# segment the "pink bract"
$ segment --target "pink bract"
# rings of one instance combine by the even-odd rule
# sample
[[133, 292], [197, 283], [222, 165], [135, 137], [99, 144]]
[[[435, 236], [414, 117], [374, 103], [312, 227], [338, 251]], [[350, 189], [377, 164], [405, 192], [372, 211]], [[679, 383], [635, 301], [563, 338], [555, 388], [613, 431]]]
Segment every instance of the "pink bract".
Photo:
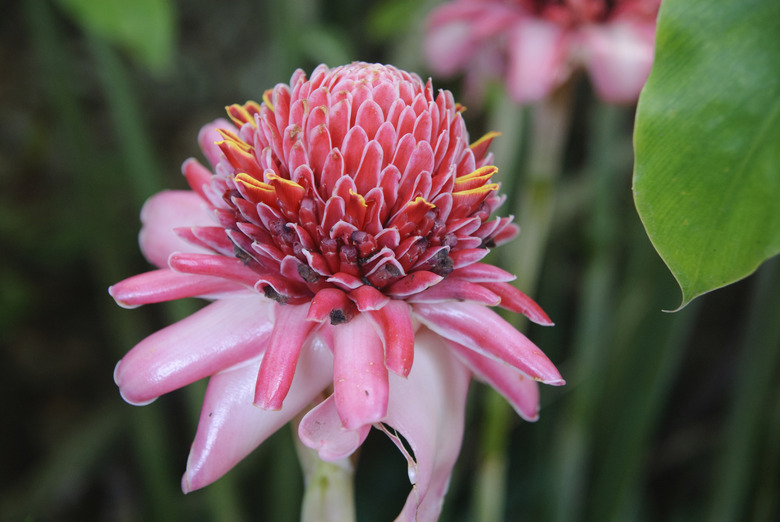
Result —
[[503, 79], [512, 98], [520, 103], [530, 103], [544, 98], [566, 81], [577, 67], [586, 69], [597, 94], [606, 101], [616, 103], [635, 102], [649, 74], [654, 54], [655, 26], [660, 0], [456, 0], [437, 7], [429, 16], [426, 43], [426, 53], [431, 67], [437, 74], [450, 75], [460, 72], [466, 73], [467, 88], [473, 94], [483, 88], [489, 79]]
[[294, 416], [307, 411], [299, 425], [300, 439], [327, 461], [346, 457], [361, 445], [372, 426], [386, 431], [388, 425], [407, 440], [415, 456], [407, 455], [413, 489], [399, 518], [405, 520], [436, 520], [461, 443], [466, 392], [472, 374], [498, 389], [524, 418], [535, 421], [538, 413], [538, 382], [563, 385], [560, 374], [543, 352], [488, 307], [501, 306], [546, 326], [552, 323], [535, 302], [508, 283], [514, 276], [480, 261], [490, 249], [517, 234], [511, 217], [489, 218], [503, 201], [490, 177], [497, 171], [487, 150], [495, 132], [471, 144], [459, 107], [448, 91], [434, 91], [431, 82], [390, 66], [356, 63], [338, 68], [317, 67], [309, 78], [299, 69], [289, 81], [265, 92], [262, 102], [227, 107], [232, 123], [222, 119], [204, 127], [198, 138], [211, 169], [190, 158], [182, 168], [191, 191], [165, 191], [150, 198], [142, 211], [141, 250], [157, 268], [112, 285], [109, 293], [125, 308], [197, 295], [213, 301], [202, 310], [144, 339], [117, 364], [114, 377], [125, 400], [138, 405], [204, 377], [211, 377], [182, 485], [186, 493], [215, 481]]

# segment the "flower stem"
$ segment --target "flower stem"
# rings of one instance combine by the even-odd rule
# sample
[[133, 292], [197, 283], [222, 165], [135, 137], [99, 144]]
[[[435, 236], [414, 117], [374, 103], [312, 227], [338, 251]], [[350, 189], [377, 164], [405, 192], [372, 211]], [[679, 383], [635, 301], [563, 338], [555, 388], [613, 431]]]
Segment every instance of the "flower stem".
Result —
[[[602, 392], [603, 380], [596, 378], [607, 348], [612, 341], [610, 323], [615, 283], [616, 254], [615, 243], [617, 215], [615, 196], [619, 184], [616, 178], [621, 171], [615, 159], [615, 145], [621, 132], [623, 111], [616, 107], [598, 103], [589, 118], [591, 126], [588, 153], [588, 165], [585, 175], [591, 179], [591, 203], [588, 227], [585, 231], [589, 240], [589, 256], [582, 279], [581, 299], [578, 304], [571, 367], [574, 374], [567, 376], [576, 388], [563, 410], [557, 445], [557, 464], [554, 472], [557, 496], [554, 506], [555, 520], [566, 521], [574, 519], [582, 502], [584, 478], [589, 464], [593, 417]], [[628, 176], [629, 168], [623, 172]]]
[[[754, 293], [749, 312], [748, 321], [742, 346], [743, 356], [738, 372], [739, 378], [728, 425], [722, 445], [723, 453], [716, 469], [716, 478], [708, 520], [715, 522], [750, 518], [745, 505], [748, 491], [753, 485], [750, 479], [765, 454], [759, 451], [760, 429], [767, 418], [767, 411], [772, 411], [771, 389], [780, 361], [780, 323], [777, 319], [777, 313], [780, 308], [780, 263], [776, 258], [767, 262], [754, 277]], [[769, 442], [776, 444], [776, 439]]]
[[[567, 84], [532, 109], [529, 156], [524, 176], [517, 181], [504, 175], [512, 198], [511, 209], [524, 229], [520, 236], [501, 249], [502, 264], [517, 276], [516, 286], [528, 294], [533, 295], [547, 244], [555, 205], [557, 181], [560, 175], [570, 120], [572, 97], [572, 86]], [[477, 471], [474, 510], [474, 519], [487, 522], [503, 520], [506, 491], [507, 449], [514, 411], [496, 392], [487, 389], [484, 399], [485, 420], [483, 426], [480, 464]], [[514, 316], [511, 320], [518, 328], [522, 323], [522, 317]], [[499, 105], [498, 110], [505, 111], [505, 106]], [[511, 136], [518, 136], [521, 132], [512, 132]], [[512, 197], [519, 193], [521, 197]]]
[[[113, 171], [107, 158], [92, 146], [94, 141], [82, 115], [84, 112], [72, 89], [67, 88], [74, 73], [71, 66], [72, 60], [65, 51], [59, 26], [47, 2], [31, 2], [26, 4], [28, 25], [33, 38], [36, 54], [41, 60], [41, 74], [47, 87], [46, 95], [65, 142], [66, 160], [79, 175], [72, 181], [76, 194], [72, 206], [92, 241], [87, 243], [88, 255], [95, 273], [95, 279], [103, 288], [107, 281], [115, 281], [127, 273], [122, 267], [125, 262], [114, 226], [119, 221], [116, 217], [116, 206], [109, 197], [95, 199], [95, 194], [112, 194], [112, 180], [104, 174]], [[180, 505], [175, 494], [175, 475], [169, 468], [163, 436], [164, 424], [160, 421], [160, 409], [144, 408], [127, 430], [131, 431], [148, 506], [147, 517], [151, 520], [170, 520], [178, 517]], [[136, 319], [109, 307], [103, 318], [109, 327], [117, 347], [130, 345], [142, 336], [143, 327]], [[103, 241], [93, 241], [96, 236]]]
[[[328, 462], [321, 460], [315, 451], [303, 445], [297, 435], [296, 428], [293, 435], [297, 454], [303, 470], [305, 487], [301, 510], [301, 522], [352, 522], [356, 521], [354, 490], [354, 467], [349, 458], [333, 462]], [[297, 428], [297, 422], [292, 425]]]

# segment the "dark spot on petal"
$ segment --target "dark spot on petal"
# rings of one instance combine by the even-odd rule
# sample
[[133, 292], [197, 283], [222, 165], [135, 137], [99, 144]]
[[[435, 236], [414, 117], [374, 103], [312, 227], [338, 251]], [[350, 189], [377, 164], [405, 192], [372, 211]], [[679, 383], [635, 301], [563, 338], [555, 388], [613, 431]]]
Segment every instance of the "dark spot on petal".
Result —
[[339, 309], [335, 309], [330, 312], [330, 321], [332, 325], [337, 325], [346, 323], [349, 320], [343, 310]]
[[389, 274], [393, 277], [397, 277], [401, 275], [401, 272], [395, 264], [391, 263], [386, 263], [383, 268]]
[[234, 243], [234, 255], [243, 262], [244, 265], [246, 265], [252, 260], [252, 256], [250, 255]]
[[448, 250], [442, 249], [430, 260], [433, 264], [431, 271], [443, 277], [445, 277], [453, 271], [454, 267], [454, 262], [448, 254]]
[[274, 300], [280, 304], [286, 304], [287, 300], [287, 296], [284, 296], [280, 294], [269, 285], [265, 285], [263, 288], [264, 295], [268, 298]]
[[299, 264], [297, 268], [298, 273], [302, 278], [305, 281], [309, 283], [315, 283], [319, 281], [320, 277], [310, 266], [303, 264]]

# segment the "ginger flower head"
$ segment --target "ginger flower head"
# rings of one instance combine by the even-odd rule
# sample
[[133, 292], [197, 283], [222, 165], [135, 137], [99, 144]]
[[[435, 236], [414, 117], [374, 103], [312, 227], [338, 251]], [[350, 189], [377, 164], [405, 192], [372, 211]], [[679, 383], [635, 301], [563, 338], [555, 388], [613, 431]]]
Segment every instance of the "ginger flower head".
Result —
[[564, 381], [547, 356], [488, 307], [502, 306], [541, 324], [552, 324], [538, 305], [508, 283], [514, 276], [481, 261], [491, 248], [510, 239], [518, 231], [509, 217], [490, 217], [503, 201], [490, 177], [497, 171], [488, 150], [495, 133], [471, 143], [458, 105], [448, 91], [434, 91], [431, 82], [390, 66], [356, 63], [332, 69], [320, 65], [309, 77], [299, 69], [289, 81], [263, 93], [262, 101], [227, 107], [231, 122], [222, 119], [204, 127], [198, 139], [212, 169], [191, 158], [182, 167], [191, 191], [165, 191], [150, 198], [142, 211], [141, 250], [158, 269], [119, 282], [109, 290], [119, 304], [128, 307], [198, 295], [212, 301], [207, 307], [141, 341], [118, 363], [114, 377], [125, 400], [138, 405], [204, 377], [211, 378], [183, 482], [185, 492], [212, 483], [299, 412], [307, 411], [299, 425], [299, 438], [328, 461], [347, 457], [363, 442], [371, 427], [392, 427], [405, 438], [415, 455], [409, 455], [395, 435], [390, 435], [407, 457], [414, 487], [400, 518], [436, 519], [461, 442], [466, 392], [471, 375], [487, 382], [507, 397], [520, 415], [532, 421], [538, 414], [538, 381], [558, 385]]

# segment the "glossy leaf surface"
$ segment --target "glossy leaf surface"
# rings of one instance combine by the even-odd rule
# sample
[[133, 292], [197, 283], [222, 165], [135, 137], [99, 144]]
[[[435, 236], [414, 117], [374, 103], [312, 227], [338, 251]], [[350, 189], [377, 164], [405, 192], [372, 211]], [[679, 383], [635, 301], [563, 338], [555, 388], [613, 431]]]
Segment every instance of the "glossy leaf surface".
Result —
[[679, 283], [683, 293], [682, 307], [695, 297], [748, 276], [766, 259], [780, 252], [780, 40], [780, 3], [775, 0], [751, 0], [743, 3], [726, 0], [664, 0], [659, 17], [655, 65], [639, 102], [635, 135], [636, 162], [634, 176], [634, 201], [651, 241]]

